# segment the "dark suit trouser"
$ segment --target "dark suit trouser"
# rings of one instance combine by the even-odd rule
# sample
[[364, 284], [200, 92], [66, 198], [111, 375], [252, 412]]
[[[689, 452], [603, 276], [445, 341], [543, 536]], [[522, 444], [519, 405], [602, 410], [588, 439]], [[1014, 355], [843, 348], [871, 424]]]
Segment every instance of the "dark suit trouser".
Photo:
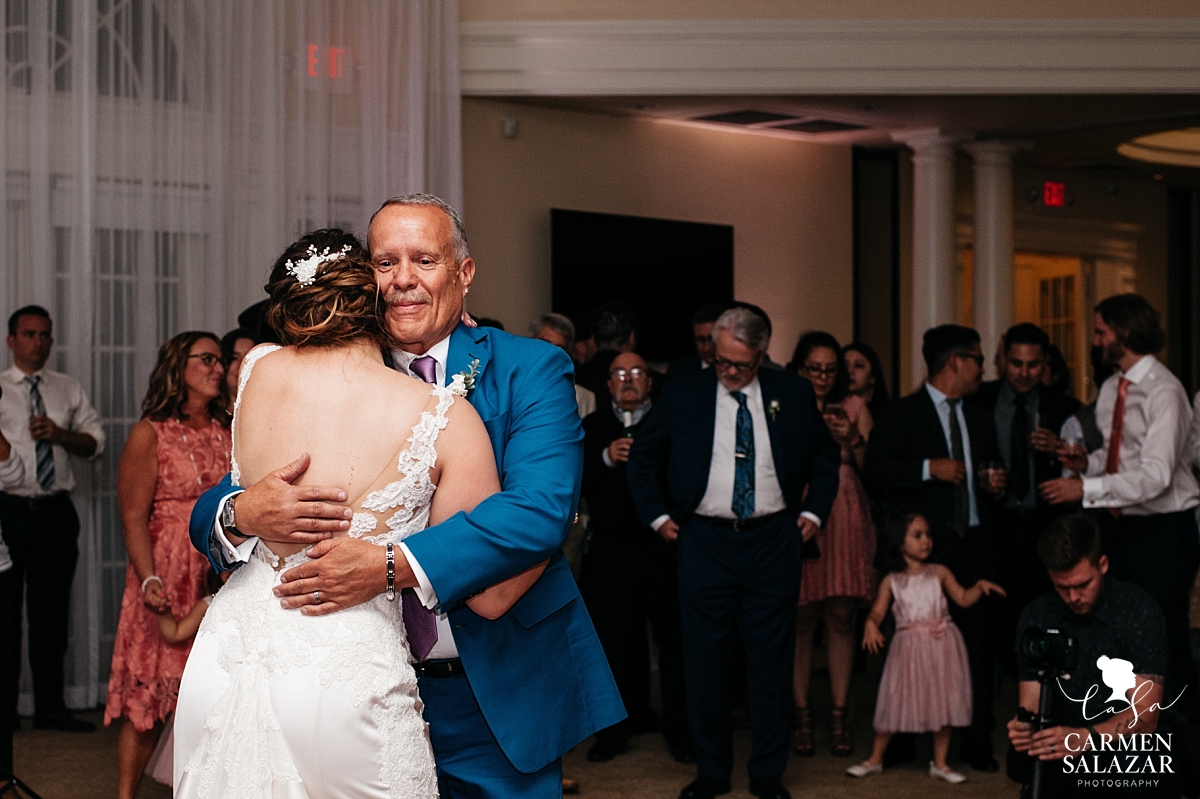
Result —
[[1053, 586], [1037, 552], [1037, 539], [1044, 527], [1060, 513], [1055, 508], [1038, 507], [1031, 510], [1022, 512], [1005, 509], [997, 512], [993, 525], [996, 553], [996, 581], [1006, 590], [1005, 600], [992, 604], [995, 611], [994, 638], [997, 655], [1008, 672], [1016, 674], [1016, 652], [1014, 644], [1017, 626], [1022, 611], [1032, 600], [1052, 590]]
[[[32, 500], [0, 494], [0, 525], [13, 562], [12, 575], [16, 582], [15, 600], [8, 609], [10, 625], [17, 630], [21, 630], [22, 600], [22, 585], [27, 609], [29, 656], [36, 714], [54, 713], [64, 709], [64, 661], [68, 646], [70, 601], [78, 556], [79, 519], [69, 496], [64, 493]], [[5, 656], [13, 660], [15, 677], [20, 675], [20, 640], [18, 636], [14, 641], [4, 640]]]
[[[963, 608], [948, 600], [951, 617], [962, 633], [968, 657], [973, 698], [972, 724], [961, 734], [961, 756], [974, 764], [993, 756], [992, 734], [996, 723], [993, 705], [996, 652], [993, 630], [994, 604], [986, 595], [970, 608]], [[994, 579], [994, 546], [991, 532], [986, 527], [972, 527], [962, 537], [952, 534], [937, 538], [932, 558], [947, 566], [961, 585], [968, 589], [981, 578]]]
[[593, 535], [582, 563], [583, 596], [630, 718], [599, 733], [622, 743], [631, 731], [654, 722], [650, 705], [650, 661], [646, 630], [648, 621], [657, 648], [660, 684], [663, 706], [662, 730], [667, 741], [676, 745], [690, 740], [685, 703], [681, 625], [677, 584], [676, 548], [646, 528], [630, 536]]
[[734, 628], [740, 628], [746, 656], [747, 699], [753, 746], [748, 766], [750, 779], [781, 778], [787, 759], [795, 630], [794, 623], [800, 580], [800, 534], [793, 517], [783, 512], [760, 527], [740, 532], [694, 517], [683, 524], [679, 536], [679, 593], [682, 615], [687, 708], [700, 775], [721, 780], [730, 778], [733, 764], [732, 717], [730, 694], [732, 649], [737, 638]]
[[[1191, 681], [1191, 659], [1189, 647], [1189, 606], [1190, 594], [1200, 561], [1200, 546], [1194, 509], [1173, 513], [1139, 516], [1124, 514], [1115, 519], [1106, 510], [1090, 514], [1102, 528], [1104, 550], [1110, 564], [1108, 576], [1135, 584], [1151, 595], [1159, 605], [1165, 617], [1168, 649], [1168, 670], [1163, 700], [1170, 703]], [[1195, 687], [1191, 686], [1184, 692], [1178, 708], [1188, 719], [1194, 719], [1196, 710]]]
[[20, 586], [13, 571], [0, 573], [0, 780], [13, 769], [13, 744], [12, 729], [18, 696], [18, 688], [21, 629], [19, 615], [12, 612], [12, 608], [18, 601]]

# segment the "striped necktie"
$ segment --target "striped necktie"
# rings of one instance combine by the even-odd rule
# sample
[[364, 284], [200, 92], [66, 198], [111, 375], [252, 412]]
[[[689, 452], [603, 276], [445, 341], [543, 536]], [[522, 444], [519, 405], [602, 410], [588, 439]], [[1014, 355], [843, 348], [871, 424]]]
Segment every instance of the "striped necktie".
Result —
[[[45, 491], [52, 491], [55, 480], [55, 468], [52, 444], [47, 440], [39, 440], [35, 442], [36, 464], [36, 473], [38, 485]], [[31, 416], [45, 416], [45, 407], [39, 390], [40, 374], [24, 378], [30, 384], [30, 408]]]

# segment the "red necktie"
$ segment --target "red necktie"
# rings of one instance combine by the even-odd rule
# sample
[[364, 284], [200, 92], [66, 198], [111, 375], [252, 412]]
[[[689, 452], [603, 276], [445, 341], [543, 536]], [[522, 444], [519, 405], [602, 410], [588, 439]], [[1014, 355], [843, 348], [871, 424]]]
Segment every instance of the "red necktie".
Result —
[[[1106, 466], [1106, 474], [1116, 474], [1119, 470], [1120, 450], [1123, 432], [1123, 423], [1128, 387], [1132, 382], [1122, 376], [1119, 381], [1116, 401], [1114, 405], [1111, 427], [1109, 448], [1107, 453]], [[1108, 510], [1115, 518], [1120, 515], [1121, 509], [1115, 507]]]

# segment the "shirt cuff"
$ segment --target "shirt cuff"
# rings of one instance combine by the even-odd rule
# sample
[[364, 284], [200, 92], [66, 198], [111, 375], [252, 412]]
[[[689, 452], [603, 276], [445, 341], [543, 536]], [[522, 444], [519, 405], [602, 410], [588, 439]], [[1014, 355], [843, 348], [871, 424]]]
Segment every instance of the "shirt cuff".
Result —
[[609, 453], [609, 449], [606, 447], [602, 452], [602, 459], [605, 465], [609, 468], [615, 468], [616, 464], [611, 460]]
[[[248, 562], [258, 540], [256, 537], [250, 537], [240, 544], [234, 545], [226, 535], [220, 521], [227, 503], [239, 492], [224, 497], [218, 504], [210, 538], [210, 553], [215, 555], [226, 565]], [[213, 544], [217, 545], [214, 551]]]
[[819, 517], [812, 513], [807, 511], [800, 512], [800, 517], [806, 518], [814, 522], [819, 529], [822, 525], [822, 521]]
[[430, 610], [436, 610], [439, 605], [438, 597], [427, 575], [408, 548], [404, 543], [400, 543], [398, 547], [412, 570], [418, 582], [418, 586], [412, 588], [425, 607]]
[[1106, 490], [1103, 477], [1083, 477], [1083, 508], [1121, 507], [1120, 503], [1112, 499], [1105, 499]]
[[925, 459], [922, 464], [922, 481], [931, 481], [930, 461], [931, 460]]
[[663, 514], [651, 522], [650, 527], [656, 532], [658, 532], [665, 522], [669, 520], [670, 518], [669, 514]]

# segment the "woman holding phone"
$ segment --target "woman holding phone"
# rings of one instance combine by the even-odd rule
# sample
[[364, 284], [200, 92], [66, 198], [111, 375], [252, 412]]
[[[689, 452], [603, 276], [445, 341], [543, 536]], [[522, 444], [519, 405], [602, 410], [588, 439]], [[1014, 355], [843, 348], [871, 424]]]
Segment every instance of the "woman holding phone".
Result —
[[815, 631], [819, 618], [825, 621], [832, 700], [829, 721], [831, 751], [835, 756], [850, 757], [853, 749], [847, 707], [851, 674], [855, 651], [855, 617], [859, 605], [870, 601], [875, 592], [876, 576], [873, 566], [876, 536], [870, 515], [867, 497], [858, 473], [872, 422], [864, 397], [848, 393], [841, 348], [835, 337], [824, 331], [812, 331], [801, 335], [789, 368], [812, 382], [819, 407], [834, 438], [843, 446], [838, 493], [828, 518], [816, 538], [821, 554], [819, 558], [804, 560], [798, 607], [794, 683], [796, 709], [794, 750], [805, 757], [815, 754], [811, 712], [808, 699]]

